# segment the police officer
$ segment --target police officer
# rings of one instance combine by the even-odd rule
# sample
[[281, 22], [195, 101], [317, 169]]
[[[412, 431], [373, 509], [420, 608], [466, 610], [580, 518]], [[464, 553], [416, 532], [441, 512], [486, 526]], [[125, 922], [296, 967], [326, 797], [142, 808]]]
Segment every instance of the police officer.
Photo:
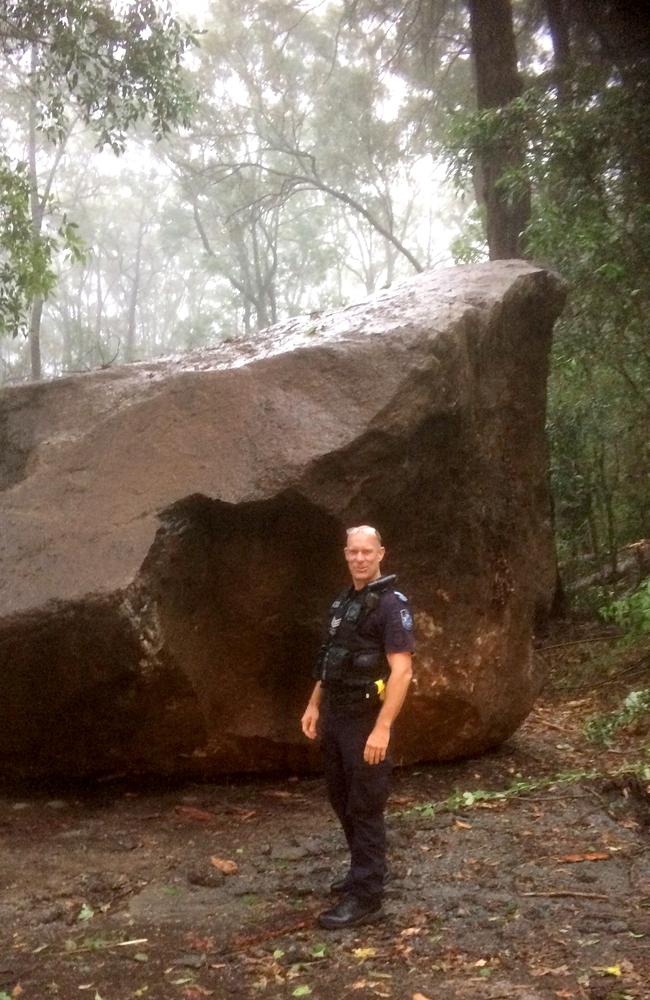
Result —
[[380, 566], [385, 553], [378, 530], [369, 525], [348, 529], [344, 553], [353, 584], [336, 598], [329, 612], [327, 637], [321, 649], [316, 670], [317, 681], [301, 721], [303, 733], [312, 740], [320, 733], [324, 758], [326, 783], [331, 803], [340, 821], [350, 850], [350, 868], [345, 877], [332, 883], [331, 890], [343, 894], [338, 904], [320, 915], [319, 924], [330, 929], [373, 922], [383, 917], [382, 900], [387, 873], [384, 815], [392, 766], [390, 751], [391, 728], [403, 704], [412, 675], [411, 658], [414, 646], [412, 613], [405, 596], [393, 588], [395, 576], [381, 577]]

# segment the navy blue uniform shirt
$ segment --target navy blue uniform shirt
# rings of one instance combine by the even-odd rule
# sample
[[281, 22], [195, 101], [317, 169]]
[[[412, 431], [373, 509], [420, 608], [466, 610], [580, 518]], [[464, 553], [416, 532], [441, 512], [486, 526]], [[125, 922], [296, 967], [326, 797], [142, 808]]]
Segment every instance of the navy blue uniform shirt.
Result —
[[[415, 648], [412, 611], [406, 598], [398, 591], [389, 588], [381, 592], [378, 605], [363, 616], [358, 631], [359, 636], [373, 639], [385, 653], [413, 652]], [[354, 593], [351, 588], [350, 597]]]

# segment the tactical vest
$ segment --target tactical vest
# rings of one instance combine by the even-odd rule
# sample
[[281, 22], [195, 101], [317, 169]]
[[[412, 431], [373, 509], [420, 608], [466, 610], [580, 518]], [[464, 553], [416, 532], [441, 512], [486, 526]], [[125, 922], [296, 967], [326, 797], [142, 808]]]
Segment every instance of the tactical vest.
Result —
[[316, 674], [325, 688], [358, 688], [362, 692], [374, 686], [377, 681], [385, 681], [391, 673], [381, 640], [361, 635], [359, 629], [368, 613], [378, 606], [381, 596], [396, 579], [395, 574], [373, 581], [361, 591], [347, 589], [336, 598], [329, 611], [328, 637], [321, 649], [318, 661]]

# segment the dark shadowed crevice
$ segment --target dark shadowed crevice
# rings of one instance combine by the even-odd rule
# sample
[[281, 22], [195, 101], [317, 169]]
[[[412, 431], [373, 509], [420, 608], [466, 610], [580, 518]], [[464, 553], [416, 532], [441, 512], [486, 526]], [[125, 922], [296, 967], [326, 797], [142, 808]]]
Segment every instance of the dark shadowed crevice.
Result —
[[10, 488], [25, 479], [28, 460], [32, 450], [32, 425], [34, 417], [29, 408], [23, 403], [15, 408], [10, 405], [12, 397], [9, 390], [5, 390], [6, 398], [3, 406], [0, 406], [0, 492]]
[[[311, 666], [319, 645], [326, 595], [339, 589], [346, 576], [340, 555], [344, 537], [341, 523], [296, 493], [288, 492], [266, 501], [234, 505], [197, 495], [182, 500], [160, 514], [162, 526], [140, 573], [137, 588], [148, 596], [166, 658], [174, 663], [192, 692], [207, 738], [204, 744], [197, 743], [197, 752], [218, 769], [221, 756], [231, 769], [279, 767], [300, 740], [299, 720], [311, 683]], [[252, 755], [245, 743], [258, 746], [259, 752]]]

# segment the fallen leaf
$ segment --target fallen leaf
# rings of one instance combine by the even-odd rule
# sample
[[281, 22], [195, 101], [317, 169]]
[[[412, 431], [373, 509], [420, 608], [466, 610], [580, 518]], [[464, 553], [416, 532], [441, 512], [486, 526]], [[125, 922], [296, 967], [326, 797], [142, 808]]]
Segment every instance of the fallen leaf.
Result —
[[562, 965], [554, 968], [546, 967], [541, 967], [529, 970], [532, 977], [540, 977], [549, 975], [562, 976], [567, 975], [569, 972], [567, 965]]
[[237, 863], [235, 861], [227, 859], [223, 859], [217, 856], [212, 856], [210, 859], [211, 864], [225, 875], [231, 875], [236, 874], [239, 870]]
[[205, 988], [198, 985], [192, 985], [194, 986], [187, 987], [182, 991], [187, 1000], [200, 1000], [201, 997], [214, 995], [214, 991]]
[[213, 822], [216, 818], [215, 814], [207, 811], [190, 806], [182, 805], [176, 805], [173, 810], [181, 817], [197, 821], [206, 822]]
[[412, 995], [412, 1000], [429, 1000], [429, 998], [422, 994], [418, 992], [417, 992]]
[[413, 926], [403, 929], [400, 933], [400, 937], [408, 937], [418, 935], [422, 932], [422, 928]]
[[575, 863], [587, 861], [593, 862], [591, 861], [605, 860], [609, 859], [609, 853], [605, 852], [588, 852], [580, 854], [567, 854], [559, 857], [557, 860], [562, 863]]
[[602, 972], [603, 974], [610, 975], [616, 977], [620, 977], [623, 975], [621, 967], [619, 964], [617, 964], [607, 967], [593, 967], [595, 971]]
[[190, 934], [188, 937], [189, 948], [200, 952], [208, 952], [214, 950], [215, 946], [215, 939], [212, 937], [195, 937]]
[[574, 997], [575, 997], [575, 993], [568, 990], [560, 990], [558, 991], [554, 991], [554, 996], [556, 996], [562, 1000], [569, 1000]]
[[357, 990], [365, 988], [369, 982], [365, 979], [360, 979], [351, 984], [351, 989]]
[[306, 985], [301, 985], [295, 988], [292, 993], [292, 996], [298, 997], [310, 995], [312, 991], [310, 986]]
[[454, 827], [458, 829], [468, 829], [466, 830], [472, 829], [472, 825], [466, 822], [459, 820], [454, 820]]
[[24, 992], [24, 990], [19, 982], [12, 991], [11, 996], [14, 998], [20, 997]]
[[364, 948], [359, 948], [353, 949], [353, 955], [357, 958], [363, 960], [375, 956], [377, 952], [375, 947], [366, 947]]
[[634, 830], [639, 828], [641, 824], [637, 821], [629, 818], [627, 819], [619, 820], [617, 824], [624, 828]]

